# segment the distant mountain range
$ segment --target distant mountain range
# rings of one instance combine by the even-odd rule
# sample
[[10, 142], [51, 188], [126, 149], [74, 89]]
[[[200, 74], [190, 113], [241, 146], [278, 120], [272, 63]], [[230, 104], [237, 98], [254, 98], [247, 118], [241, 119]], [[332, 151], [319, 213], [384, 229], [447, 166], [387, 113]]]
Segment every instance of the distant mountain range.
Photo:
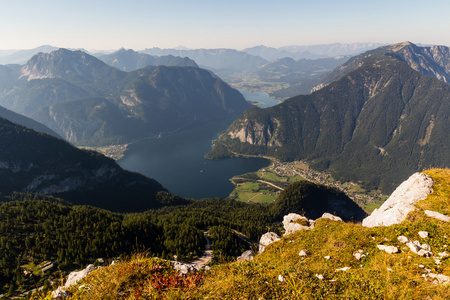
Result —
[[154, 66], [177, 66], [184, 67], [182, 66], [198, 67], [195, 61], [186, 57], [182, 58], [182, 57], [170, 55], [157, 57], [142, 53], [135, 52], [134, 50], [130, 50], [120, 49], [119, 51], [109, 54], [102, 54], [95, 56], [107, 64], [115, 67], [123, 71], [129, 72], [149, 66], [149, 65]]
[[156, 56], [161, 56], [172, 55], [182, 57], [188, 57], [196, 62], [200, 67], [208, 69], [221, 76], [228, 75], [237, 72], [252, 70], [268, 62], [268, 61], [260, 57], [248, 54], [244, 52], [231, 49], [205, 49], [183, 50], [169, 49], [151, 48], [140, 51], [140, 52]]
[[0, 77], [5, 79], [0, 85], [0, 105], [30, 117], [46, 125], [72, 143], [80, 145], [99, 145], [123, 143], [172, 131], [206, 121], [238, 115], [250, 106], [239, 92], [231, 87], [209, 71], [194, 67], [180, 67], [150, 66], [131, 72], [121, 71], [84, 52], [61, 49], [48, 53], [40, 53], [34, 56], [24, 65], [0, 66]]
[[[347, 60], [351, 55], [355, 55], [381, 45], [376, 43], [361, 43], [345, 44], [336, 43], [331, 44], [304, 46], [290, 46], [278, 48], [274, 48], [263, 46], [258, 46], [240, 51], [232, 49], [189, 49], [183, 48], [169, 49], [151, 48], [139, 51], [121, 49], [115, 52], [104, 53], [100, 52], [94, 55], [109, 65], [127, 72], [133, 71], [150, 65], [157, 66], [161, 65], [170, 66], [198, 66], [212, 71], [235, 88], [266, 92], [273, 97], [280, 99], [284, 99], [301, 94], [308, 94], [314, 86], [321, 82], [317, 77], [322, 76]], [[52, 46], [43, 46], [34, 49], [15, 51], [6, 51], [0, 52], [0, 64], [24, 64], [33, 56], [40, 52], [49, 53], [57, 48]], [[275, 69], [273, 65], [281, 66]]]
[[244, 74], [241, 77], [236, 75], [223, 78], [241, 89], [254, 90], [265, 89], [271, 96], [279, 99], [283, 99], [302, 94], [309, 94], [311, 90], [317, 83], [317, 79], [327, 74], [337, 67], [346, 62], [351, 57], [347, 56], [342, 56], [331, 58], [307, 59], [294, 60], [288, 57], [272, 61]]
[[93, 151], [81, 150], [60, 139], [31, 130], [0, 117], [0, 190], [5, 195], [14, 192], [27, 192], [56, 195], [74, 204], [82, 204], [91, 205], [115, 211], [139, 211], [164, 206], [161, 202], [164, 197], [159, 197], [157, 193], [167, 191], [156, 181], [139, 174], [125, 171], [118, 166], [113, 160]]
[[41, 52], [45, 53], [49, 53], [58, 49], [59, 48], [52, 46], [48, 45], [44, 45], [39, 47], [31, 49], [17, 50], [13, 50], [2, 53], [0, 53], [0, 64], [23, 64], [27, 62], [31, 57]]
[[370, 188], [379, 188], [388, 193], [412, 173], [429, 166], [450, 167], [449, 121], [450, 103], [450, 87], [445, 83], [448, 70], [450, 49], [446, 47], [418, 47], [410, 43], [402, 43], [379, 48], [357, 56], [331, 73], [336, 79], [310, 95], [298, 96], [287, 100], [277, 106], [265, 109], [253, 108], [248, 110], [231, 125], [215, 144], [209, 156], [215, 158], [240, 154], [247, 155], [268, 155], [284, 160], [305, 159], [317, 169], [330, 171], [339, 179], [357, 181]]
[[262, 46], [258, 46], [244, 49], [243, 52], [258, 56], [270, 61], [287, 57], [297, 60], [302, 59], [330, 58], [338, 56], [351, 56], [359, 54], [384, 45], [380, 43], [333, 43], [331, 44], [324, 44], [300, 46], [288, 46], [277, 48]]

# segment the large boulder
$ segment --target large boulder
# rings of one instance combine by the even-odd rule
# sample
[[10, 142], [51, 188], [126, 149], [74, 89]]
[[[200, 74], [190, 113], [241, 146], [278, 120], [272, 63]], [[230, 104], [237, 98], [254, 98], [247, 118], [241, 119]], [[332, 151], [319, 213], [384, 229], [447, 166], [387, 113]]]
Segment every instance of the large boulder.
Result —
[[305, 217], [295, 213], [288, 213], [290, 214], [284, 216], [283, 220], [283, 224], [285, 231], [285, 235], [291, 234], [299, 230], [308, 230], [314, 228], [314, 221], [310, 220]]
[[362, 225], [365, 227], [388, 226], [395, 224], [398, 224], [405, 220], [408, 213], [415, 209], [415, 205], [418, 201], [426, 199], [429, 194], [432, 193], [432, 188], [434, 181], [427, 175], [423, 173], [415, 173], [402, 183], [381, 206], [379, 209], [375, 209], [372, 214], [363, 220]]
[[250, 250], [248, 250], [244, 252], [237, 258], [237, 261], [249, 261], [254, 259], [253, 252]]
[[267, 232], [261, 236], [259, 243], [259, 251], [257, 252], [261, 253], [264, 251], [267, 246], [276, 241], [280, 240], [280, 238], [276, 233], [272, 232]]

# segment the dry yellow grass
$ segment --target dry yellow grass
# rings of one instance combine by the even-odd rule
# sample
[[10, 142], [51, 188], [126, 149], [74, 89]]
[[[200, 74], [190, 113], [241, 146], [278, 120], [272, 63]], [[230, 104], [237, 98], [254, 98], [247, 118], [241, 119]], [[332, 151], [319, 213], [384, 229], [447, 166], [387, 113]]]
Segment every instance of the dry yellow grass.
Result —
[[[156, 288], [155, 281], [159, 277], [170, 278], [176, 275], [167, 262], [148, 258], [139, 255], [127, 261], [94, 272], [72, 290], [77, 291], [70, 299], [418, 299], [448, 299], [450, 294], [450, 285], [440, 285], [424, 279], [425, 269], [429, 269], [432, 273], [450, 275], [450, 259], [441, 259], [441, 264], [436, 264], [434, 258], [424, 258], [413, 253], [404, 245], [398, 242], [397, 237], [401, 235], [430, 245], [434, 254], [445, 251], [450, 252], [450, 224], [427, 217], [423, 212], [424, 209], [433, 209], [445, 214], [450, 214], [450, 170], [432, 169], [425, 172], [435, 180], [434, 193], [417, 205], [418, 209], [410, 214], [402, 224], [387, 227], [365, 228], [358, 224], [339, 222], [323, 219], [317, 221], [315, 229], [296, 232], [267, 247], [264, 253], [257, 255], [253, 261], [237, 262], [214, 266], [204, 277], [192, 277], [185, 280], [193, 284], [177, 286], [168, 284], [163, 288]], [[400, 253], [389, 254], [376, 248], [379, 244], [399, 246]], [[431, 235], [426, 240], [420, 238], [417, 233], [421, 230], [426, 230]], [[309, 250], [310, 256], [300, 258], [299, 251], [303, 249]], [[365, 256], [358, 260], [353, 256], [359, 249]], [[90, 290], [77, 290], [80, 284], [89, 284]], [[344, 267], [351, 267], [346, 271], [336, 271]], [[283, 276], [284, 282], [278, 280], [279, 275]], [[324, 279], [319, 279], [317, 275], [322, 275]], [[140, 291], [139, 295], [135, 294], [136, 290]]]

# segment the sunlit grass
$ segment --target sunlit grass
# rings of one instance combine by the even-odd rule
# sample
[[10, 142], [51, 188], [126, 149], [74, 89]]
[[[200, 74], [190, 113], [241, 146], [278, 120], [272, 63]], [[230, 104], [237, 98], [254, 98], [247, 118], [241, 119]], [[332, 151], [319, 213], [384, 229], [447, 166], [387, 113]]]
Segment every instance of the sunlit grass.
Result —
[[[323, 219], [317, 221], [313, 230], [298, 231], [268, 246], [265, 251], [252, 261], [236, 262], [214, 266], [209, 272], [180, 278], [172, 269], [169, 262], [138, 255], [112, 266], [95, 271], [71, 290], [74, 294], [70, 299], [448, 299], [450, 292], [450, 285], [441, 285], [425, 280], [423, 276], [428, 271], [437, 274], [450, 275], [450, 259], [441, 259], [441, 264], [437, 264], [433, 258], [421, 257], [411, 252], [407, 246], [398, 242], [397, 237], [403, 235], [412, 240], [417, 240], [421, 243], [429, 243], [434, 254], [445, 251], [450, 252], [450, 224], [425, 216], [423, 209], [432, 209], [448, 215], [450, 204], [450, 170], [429, 170], [425, 172], [432, 177], [436, 183], [433, 188], [434, 192], [425, 200], [418, 203], [417, 210], [409, 214], [406, 220], [400, 224], [387, 227], [365, 228], [360, 224], [339, 222]], [[380, 244], [397, 246], [401, 253], [389, 254], [376, 248]], [[418, 231], [429, 231], [429, 237], [425, 239], [418, 237]], [[310, 256], [300, 257], [299, 252], [303, 249], [309, 250]], [[359, 250], [365, 255], [358, 261], [354, 255]], [[81, 284], [89, 284], [89, 289], [78, 289]], [[344, 267], [351, 267], [346, 271], [336, 271]], [[284, 282], [278, 280], [280, 274], [284, 277]], [[322, 275], [324, 279], [319, 279], [317, 275]]]

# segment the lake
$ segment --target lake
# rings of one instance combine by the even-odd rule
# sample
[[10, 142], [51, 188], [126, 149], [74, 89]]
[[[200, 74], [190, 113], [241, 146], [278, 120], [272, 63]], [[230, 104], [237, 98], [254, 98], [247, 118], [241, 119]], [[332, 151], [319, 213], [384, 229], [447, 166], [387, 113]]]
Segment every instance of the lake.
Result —
[[122, 159], [116, 162], [123, 168], [131, 171], [135, 171], [155, 179], [172, 193], [184, 197], [197, 199], [218, 197], [227, 198], [235, 186], [228, 180], [236, 175], [252, 172], [269, 165], [269, 160], [260, 158], [238, 158], [218, 160], [209, 160], [203, 157], [211, 148], [211, 142], [218, 137], [217, 133], [224, 130], [231, 124], [232, 120], [213, 122], [205, 125], [171, 134], [163, 135], [157, 139], [146, 140], [134, 143], [129, 146]]
[[258, 92], [252, 92], [245, 90], [239, 90], [244, 97], [247, 101], [252, 101], [261, 103], [262, 104], [257, 107], [264, 108], [265, 108], [273, 106], [278, 104], [282, 102], [278, 100], [270, 97], [266, 92], [256, 91]]
[[[138, 172], [156, 180], [172, 193], [184, 197], [197, 199], [218, 197], [225, 198], [233, 191], [234, 187], [230, 180], [233, 176], [256, 171], [271, 164], [269, 160], [261, 158], [238, 158], [218, 160], [208, 160], [203, 156], [211, 150], [211, 141], [218, 138], [218, 133], [225, 130], [234, 120], [230, 119], [215, 122], [174, 133], [163, 135], [157, 139], [146, 140], [134, 143], [129, 146], [122, 159], [116, 162], [124, 169]], [[240, 90], [247, 101], [254, 101], [262, 103], [259, 107], [269, 107], [281, 103], [277, 100], [270, 97], [266, 92], [251, 92]]]

